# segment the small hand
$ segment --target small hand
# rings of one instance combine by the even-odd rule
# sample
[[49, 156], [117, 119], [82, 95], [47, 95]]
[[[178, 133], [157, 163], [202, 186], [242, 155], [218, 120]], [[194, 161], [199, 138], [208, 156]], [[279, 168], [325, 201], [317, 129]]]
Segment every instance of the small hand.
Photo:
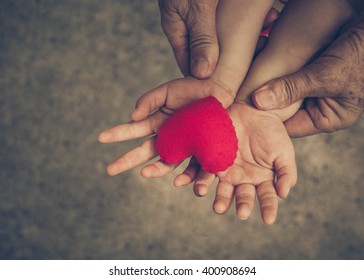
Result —
[[[155, 148], [155, 135], [161, 126], [173, 111], [187, 104], [199, 99], [209, 96], [214, 96], [226, 107], [232, 103], [234, 98], [231, 92], [221, 84], [215, 81], [209, 79], [203, 80], [198, 80], [189, 76], [188, 78], [178, 79], [164, 84], [150, 91], [141, 97], [138, 101], [135, 109], [131, 116], [132, 121], [101, 132], [99, 136], [99, 142], [106, 143], [120, 142], [150, 136], [146, 141], [137, 147], [131, 150], [109, 165], [107, 170], [110, 175], [116, 175], [139, 165], [152, 159], [157, 156], [157, 152]], [[164, 175], [176, 168], [180, 164], [168, 164], [162, 161], [158, 161], [143, 168], [141, 172], [144, 177], [159, 177]]]
[[[295, 185], [297, 179], [297, 175], [293, 145], [282, 122], [278, 116], [273, 113], [260, 111], [245, 104], [233, 104], [228, 110], [236, 130], [239, 142], [237, 158], [232, 166], [225, 171], [217, 174], [219, 181], [216, 192], [216, 196], [213, 207], [216, 212], [222, 214], [228, 210], [235, 195], [237, 216], [245, 220], [250, 216], [253, 209], [255, 198], [257, 196], [260, 204], [260, 208], [263, 221], [268, 224], [272, 224], [276, 219], [278, 207], [278, 196], [282, 198], [286, 198], [291, 187]], [[194, 185], [195, 193], [201, 196], [206, 194], [216, 176], [202, 171], [198, 176], [195, 169], [189, 167], [179, 178], [187, 183], [192, 179], [196, 180]]]
[[364, 40], [364, 20], [360, 20], [362, 21], [346, 31], [318, 58], [309, 65], [294, 74], [273, 80], [258, 88], [253, 94], [253, 101], [256, 107], [262, 109], [267, 110], [281, 108], [288, 106], [298, 100], [305, 98], [305, 106], [292, 117], [284, 123], [291, 137], [300, 137], [315, 134], [322, 132], [333, 132], [350, 126], [357, 120], [364, 110], [364, 81], [362, 73], [364, 68], [364, 49], [362, 41]]

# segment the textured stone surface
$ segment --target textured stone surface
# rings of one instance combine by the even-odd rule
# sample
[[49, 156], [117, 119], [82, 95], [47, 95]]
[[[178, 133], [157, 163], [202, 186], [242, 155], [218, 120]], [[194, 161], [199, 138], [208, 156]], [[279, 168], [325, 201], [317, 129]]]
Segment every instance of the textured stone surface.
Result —
[[328, 135], [321, 135], [294, 140], [299, 170], [299, 182], [286, 201], [280, 203], [279, 216], [275, 225], [270, 227], [262, 223], [257, 208], [249, 221], [243, 222], [237, 219], [233, 209], [221, 217], [211, 211], [213, 189], [206, 198], [195, 198], [190, 188], [176, 190], [172, 186], [172, 174], [163, 179], [147, 180], [139, 176], [140, 168], [112, 178], [105, 174], [105, 165], [135, 145], [138, 141], [121, 144], [103, 145], [97, 143], [96, 136], [101, 130], [126, 121], [138, 97], [150, 88], [180, 75], [167, 41], [161, 31], [157, 1], [69, 1], [27, 1], [1, 1], [0, 20], [0, 258], [5, 259], [290, 259], [364, 259], [364, 204], [363, 139], [364, 117], [351, 129]]

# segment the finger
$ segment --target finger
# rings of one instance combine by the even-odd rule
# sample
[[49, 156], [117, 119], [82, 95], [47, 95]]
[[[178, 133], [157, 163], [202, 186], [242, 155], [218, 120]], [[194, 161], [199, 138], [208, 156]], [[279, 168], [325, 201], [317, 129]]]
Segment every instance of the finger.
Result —
[[153, 134], [153, 129], [151, 124], [150, 119], [145, 119], [145, 120], [134, 122], [125, 123], [104, 131], [99, 134], [98, 139], [101, 143], [110, 143], [140, 138], [149, 135]]
[[337, 75], [329, 73], [333, 69], [332, 58], [319, 58], [313, 63], [305, 67], [296, 73], [272, 80], [260, 87], [256, 89], [253, 93], [252, 99], [255, 106], [260, 109], [272, 109], [283, 108], [298, 101], [307, 97], [315, 97], [336, 96], [341, 90]]
[[[184, 76], [190, 76], [189, 50], [189, 45], [188, 32], [185, 24], [183, 20], [179, 14], [175, 11], [167, 11], [161, 6], [161, 22], [162, 28], [172, 48], [178, 65], [181, 71]], [[160, 4], [164, 2], [165, 1], [160, 1]]]
[[275, 184], [276, 192], [280, 198], [285, 199], [288, 195], [290, 190], [297, 182], [297, 169], [295, 159], [295, 155], [294, 150], [292, 145], [286, 147], [284, 151], [274, 162], [274, 168], [277, 175], [277, 179]]
[[196, 178], [194, 185], [194, 191], [195, 195], [200, 197], [205, 196], [212, 185], [216, 177], [215, 175], [207, 172], [202, 169], [201, 168]]
[[171, 172], [179, 166], [181, 162], [179, 163], [167, 163], [161, 160], [159, 160], [155, 162], [146, 166], [141, 169], [141, 175], [146, 178], [155, 178], [164, 176]]
[[320, 133], [321, 131], [317, 128], [316, 127], [313, 121], [308, 112], [304, 109], [300, 109], [296, 114], [291, 117], [291, 118], [284, 122], [285, 126], [290, 137], [303, 137]]
[[134, 110], [131, 115], [131, 119], [135, 121], [139, 121], [144, 119], [153, 112], [161, 107], [165, 105], [168, 93], [168, 83], [165, 83], [150, 91], [146, 93], [138, 99]]
[[250, 184], [242, 184], [237, 186], [235, 190], [236, 204], [236, 212], [237, 214], [240, 219], [245, 220], [249, 218], [251, 214], [253, 209], [256, 196], [256, 191], [255, 186], [254, 186]]
[[[210, 76], [215, 69], [217, 63], [219, 50], [218, 46], [216, 30], [216, 1], [193, 1], [192, 7], [186, 18], [186, 24], [190, 37], [189, 48], [190, 46], [190, 53], [191, 69], [192, 75], [198, 78], [206, 78]], [[194, 11], [198, 11], [198, 14], [194, 14]]]
[[[341, 116], [342, 107], [343, 105], [334, 98], [307, 98], [305, 101], [305, 109], [297, 112], [297, 114], [292, 117], [292, 119], [287, 120], [286, 124], [290, 130], [293, 129], [297, 137], [310, 135], [320, 133], [320, 132], [331, 133], [349, 126], [352, 124], [351, 120], [347, 120], [346, 123]], [[291, 126], [296, 124], [297, 125], [296, 129]], [[298, 121], [303, 123], [297, 123]]]
[[277, 214], [278, 208], [278, 198], [272, 181], [266, 181], [257, 186], [257, 195], [260, 205], [260, 209], [262, 218], [265, 224], [272, 224], [275, 222]]
[[226, 182], [222, 182], [220, 181], [217, 187], [215, 199], [213, 204], [213, 208], [216, 213], [221, 214], [225, 213], [229, 208], [232, 202], [234, 195], [234, 187], [233, 185]]
[[128, 152], [112, 163], [107, 167], [107, 171], [110, 176], [113, 176], [119, 174], [135, 167], [157, 156], [157, 152], [155, 146], [155, 137], [152, 137], [140, 145]]
[[200, 166], [195, 157], [192, 157], [186, 169], [182, 173], [177, 176], [176, 177], [174, 181], [174, 186], [177, 187], [185, 186], [193, 182], [197, 176], [198, 173], [200, 169]]

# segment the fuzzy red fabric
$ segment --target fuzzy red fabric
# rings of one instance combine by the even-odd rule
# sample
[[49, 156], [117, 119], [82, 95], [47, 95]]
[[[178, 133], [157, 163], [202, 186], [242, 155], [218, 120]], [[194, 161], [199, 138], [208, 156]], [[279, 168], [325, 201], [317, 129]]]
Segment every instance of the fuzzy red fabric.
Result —
[[195, 157], [205, 171], [212, 173], [216, 173], [225, 170], [232, 165], [236, 157], [238, 146], [238, 142], [235, 130], [231, 120], [227, 112], [219, 101], [214, 97], [211, 96], [191, 103], [181, 108], [172, 114], [163, 125], [159, 131], [156, 142], [156, 147], [161, 159], [169, 163], [177, 163], [191, 156]]

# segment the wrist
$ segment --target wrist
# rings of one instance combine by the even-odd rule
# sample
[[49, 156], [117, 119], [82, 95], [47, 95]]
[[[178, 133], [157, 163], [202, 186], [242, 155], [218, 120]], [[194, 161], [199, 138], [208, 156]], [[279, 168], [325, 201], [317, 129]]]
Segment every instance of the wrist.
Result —
[[258, 114], [263, 117], [263, 116], [272, 118], [276, 119], [280, 121], [283, 121], [282, 118], [277, 110], [271, 111], [267, 111], [261, 110], [257, 108], [252, 104], [243, 99], [236, 98], [232, 106], [240, 107], [239, 108], [240, 113], [241, 111], [241, 115], [250, 116], [248, 115], [254, 114]]
[[252, 94], [251, 94], [255, 88], [247, 86], [245, 82], [241, 85], [241, 86], [236, 96], [235, 101], [235, 102], [240, 103], [244, 103], [248, 104], [253, 105], [252, 96]]
[[213, 74], [209, 77], [209, 79], [223, 87], [232, 95], [235, 100], [236, 96], [243, 79], [243, 75], [237, 75], [237, 72], [232, 69], [230, 70], [225, 67], [225, 68], [220, 67], [218, 66], [215, 70]]
[[206, 89], [208, 91], [206, 92], [211, 92], [213, 96], [217, 98], [222, 104], [224, 108], [227, 108], [232, 105], [235, 99], [236, 93], [237, 90], [233, 89], [229, 84], [216, 78], [212, 76], [211, 77], [205, 80], [207, 85], [208, 85]]

